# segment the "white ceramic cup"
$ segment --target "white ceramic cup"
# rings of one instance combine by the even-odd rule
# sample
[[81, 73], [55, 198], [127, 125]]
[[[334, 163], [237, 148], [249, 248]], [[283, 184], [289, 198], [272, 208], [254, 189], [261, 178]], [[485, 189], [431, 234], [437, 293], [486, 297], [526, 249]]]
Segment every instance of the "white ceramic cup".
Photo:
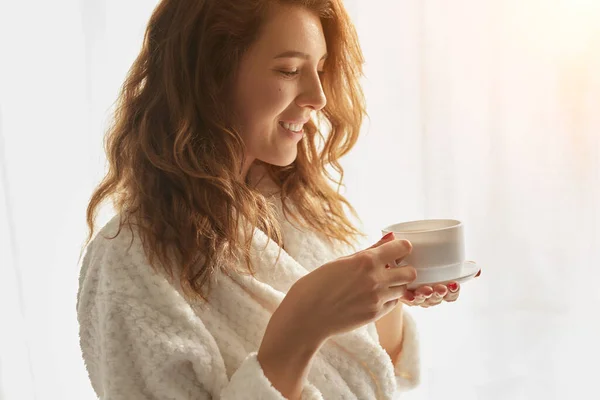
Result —
[[425, 284], [450, 281], [461, 276], [462, 269], [465, 262], [464, 227], [460, 221], [449, 219], [429, 219], [392, 224], [381, 231], [383, 235], [393, 232], [396, 239], [406, 239], [412, 243], [412, 252], [397, 266], [412, 265], [417, 271], [417, 277], [415, 281], [408, 285], [409, 290]]

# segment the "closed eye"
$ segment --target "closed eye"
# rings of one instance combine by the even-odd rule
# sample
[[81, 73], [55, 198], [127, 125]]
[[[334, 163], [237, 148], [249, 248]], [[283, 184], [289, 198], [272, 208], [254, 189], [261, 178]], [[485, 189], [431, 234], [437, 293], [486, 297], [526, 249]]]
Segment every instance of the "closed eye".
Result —
[[300, 73], [299, 70], [289, 71], [281, 70], [279, 71], [283, 76], [288, 77], [293, 77], [299, 74]]
[[[300, 74], [300, 71], [298, 70], [291, 71], [279, 70], [278, 72], [284, 76], [284, 77], [291, 78]], [[320, 70], [318, 71], [317, 72], [320, 77], [322, 77], [325, 73], [325, 71], [324, 70]]]

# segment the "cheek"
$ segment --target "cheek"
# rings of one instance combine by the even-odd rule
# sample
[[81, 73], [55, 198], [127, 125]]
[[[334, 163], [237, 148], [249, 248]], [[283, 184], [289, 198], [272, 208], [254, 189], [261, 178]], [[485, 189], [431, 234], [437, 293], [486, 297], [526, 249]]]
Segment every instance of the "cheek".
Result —
[[253, 137], [270, 128], [278, 121], [283, 113], [290, 107], [294, 100], [295, 82], [281, 79], [273, 74], [266, 74], [247, 71], [238, 81], [235, 109], [237, 112], [238, 121], [240, 125], [242, 135], [248, 137]]
[[288, 107], [289, 103], [287, 94], [284, 89], [281, 85], [274, 85], [270, 88], [267, 88], [264, 92], [264, 103], [267, 109], [277, 114], [281, 113], [284, 110]]
[[282, 112], [288, 108], [293, 98], [285, 85], [277, 82], [269, 82], [269, 83], [256, 88], [248, 95], [246, 103], [251, 111], [248, 116], [258, 123], [272, 123]]

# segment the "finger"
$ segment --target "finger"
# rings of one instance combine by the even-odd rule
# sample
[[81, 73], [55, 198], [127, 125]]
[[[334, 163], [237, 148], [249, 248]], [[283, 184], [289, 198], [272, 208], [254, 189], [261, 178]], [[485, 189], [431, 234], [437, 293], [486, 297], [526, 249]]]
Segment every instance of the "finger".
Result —
[[434, 294], [433, 292], [433, 297], [440, 298], [440, 299], [444, 297], [448, 292], [448, 288], [443, 284], [437, 284], [433, 286]]
[[407, 292], [406, 285], [401, 285], [403, 286], [395, 286], [386, 288], [381, 290], [381, 297], [385, 303], [395, 299], [403, 299], [406, 295]]
[[432, 295], [434, 291], [432, 287], [427, 285], [423, 286], [418, 287], [420, 288], [415, 289], [415, 295], [417, 296], [421, 296], [427, 298], [428, 298]]
[[443, 300], [447, 302], [453, 302], [457, 300], [459, 296], [459, 292], [454, 293], [450, 292], [448, 292], [448, 293], [444, 298]]
[[403, 303], [408, 305], [413, 307], [415, 298], [414, 292], [408, 289], [406, 289], [404, 294], [403, 295], [400, 299]]
[[417, 298], [414, 291], [407, 288], [404, 294], [400, 300], [405, 304], [409, 305], [410, 306], [414, 306], [422, 303], [424, 299], [417, 299]]
[[408, 240], [400, 239], [394, 239], [366, 251], [372, 252], [381, 265], [384, 265], [388, 264], [392, 266], [396, 266], [396, 260], [401, 260], [411, 253], [412, 249], [412, 245]]
[[453, 292], [451, 293], [458, 292], [460, 289], [460, 284], [457, 282], [453, 281], [446, 284], [447, 287], [449, 292]]
[[443, 300], [447, 292], [447, 290], [445, 286], [441, 285], [443, 288], [443, 292], [439, 285], [435, 285], [433, 288], [433, 292], [431, 296], [423, 303], [428, 306], [434, 306], [440, 304]]
[[383, 244], [396, 239], [393, 232], [390, 232], [382, 237], [379, 241], [368, 248], [366, 250], [372, 249], [378, 247]]
[[391, 287], [397, 286], [406, 285], [412, 282], [416, 279], [417, 275], [416, 269], [409, 265], [406, 266], [398, 267], [390, 269], [389, 271], [385, 271], [387, 280], [387, 284]]
[[[358, 252], [356, 253], [362, 253], [369, 250], [376, 248], [385, 243], [395, 240], [394, 234], [395, 233], [391, 232], [382, 237], [380, 240], [371, 246], [365, 249]], [[386, 268], [390, 268], [387, 265]]]
[[460, 284], [457, 282], [450, 282], [446, 284], [446, 286], [448, 288], [448, 292], [444, 298], [445, 301], [450, 302], [456, 301], [459, 295], [460, 291]]
[[413, 300], [413, 305], [418, 306], [420, 306], [428, 301], [428, 297], [420, 296], [416, 296], [414, 302]]
[[430, 286], [424, 285], [426, 286], [421, 286], [416, 289], [415, 290], [415, 305], [420, 305], [424, 303], [430, 298], [433, 293], [433, 288]]
[[442, 302], [443, 298], [436, 294], [435, 292], [434, 295], [425, 301], [422, 306], [428, 307], [432, 307], [438, 305]]

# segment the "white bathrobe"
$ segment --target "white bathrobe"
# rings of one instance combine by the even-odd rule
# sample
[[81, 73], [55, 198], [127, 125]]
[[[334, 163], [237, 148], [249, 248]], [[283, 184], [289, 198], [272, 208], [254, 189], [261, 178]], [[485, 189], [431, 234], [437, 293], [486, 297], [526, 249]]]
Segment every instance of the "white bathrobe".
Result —
[[[88, 247], [82, 264], [77, 309], [80, 331], [80, 346], [92, 386], [99, 397], [106, 400], [171, 399], [175, 400], [240, 399], [284, 400], [283, 396], [266, 378], [256, 356], [269, 319], [295, 281], [312, 270], [349, 252], [347, 246], [334, 250], [317, 234], [299, 230], [282, 217], [281, 223], [286, 252], [282, 251], [279, 261], [275, 262], [280, 247], [259, 230], [255, 231], [252, 246], [252, 261], [257, 273], [256, 278], [235, 274], [232, 279], [220, 273], [210, 296], [210, 304], [191, 304], [185, 301], [180, 291], [149, 266], [138, 237], [125, 227], [116, 239], [108, 240], [117, 232], [118, 220], [118, 215], [100, 230]], [[419, 374], [417, 342], [413, 320], [405, 313], [403, 352], [397, 365], [393, 365], [388, 355], [380, 345], [375, 325], [371, 323], [353, 331], [329, 338], [313, 358], [301, 399], [392, 399], [397, 390], [405, 390], [417, 384]]]

